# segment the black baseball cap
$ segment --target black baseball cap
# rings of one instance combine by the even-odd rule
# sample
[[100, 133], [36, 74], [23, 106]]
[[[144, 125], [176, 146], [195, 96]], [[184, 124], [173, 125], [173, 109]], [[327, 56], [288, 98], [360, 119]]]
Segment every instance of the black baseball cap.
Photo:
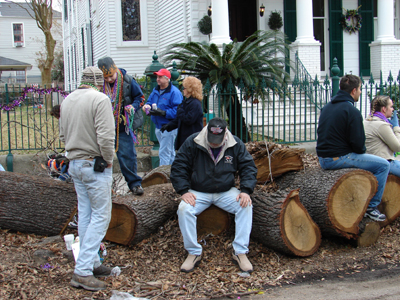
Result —
[[217, 117], [211, 120], [208, 124], [208, 133], [207, 138], [209, 143], [216, 144], [221, 144], [225, 135], [227, 124], [225, 120], [221, 118]]

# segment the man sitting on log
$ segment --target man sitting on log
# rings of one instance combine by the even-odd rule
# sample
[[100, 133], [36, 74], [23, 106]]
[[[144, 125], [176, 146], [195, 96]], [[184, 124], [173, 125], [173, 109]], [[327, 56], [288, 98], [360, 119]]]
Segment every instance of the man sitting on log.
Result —
[[[191, 272], [201, 262], [202, 246], [197, 242], [196, 221], [196, 216], [213, 204], [230, 213], [234, 214], [236, 223], [235, 238], [233, 242], [233, 261], [238, 264], [240, 269], [245, 272], [252, 272], [254, 268], [246, 256], [248, 248], [252, 224], [252, 202], [250, 196], [256, 184], [257, 169], [251, 156], [248, 152], [243, 142], [228, 130], [226, 121], [220, 118], [214, 118], [209, 123], [200, 133], [196, 133], [187, 138], [177, 154], [171, 168], [171, 181], [176, 192], [183, 196], [178, 209], [179, 225], [182, 234], [185, 248], [189, 255], [181, 267], [182, 272]], [[240, 180], [240, 192], [235, 186], [235, 172], [239, 172]]]
[[395, 157], [394, 153], [400, 152], [400, 129], [397, 114], [393, 107], [393, 102], [389, 96], [379, 95], [371, 102], [371, 116], [364, 121], [364, 124], [366, 136], [366, 152], [383, 158], [389, 161], [390, 165], [390, 169], [389, 173], [394, 175], [400, 178], [400, 156]]
[[115, 135], [114, 122], [110, 100], [107, 96], [99, 91], [103, 85], [103, 72], [96, 67], [88, 67], [83, 70], [81, 84], [77, 90], [72, 93], [62, 102], [60, 124], [60, 139], [65, 142], [65, 147], [69, 161], [69, 172], [73, 180], [78, 200], [78, 213], [79, 217], [78, 230], [80, 245], [80, 250], [70, 285], [93, 291], [102, 290], [107, 287], [106, 283], [94, 278], [110, 275], [112, 269], [101, 264], [98, 253], [101, 242], [105, 235], [111, 219], [112, 200], [111, 202], [112, 168]]
[[323, 169], [332, 170], [346, 168], [357, 168], [366, 170], [372, 172], [375, 176], [378, 182], [378, 188], [376, 193], [370, 201], [367, 211], [365, 215], [376, 221], [384, 221], [387, 217], [378, 211], [377, 207], [381, 201], [389, 171], [389, 165], [388, 161], [380, 157], [366, 153], [365, 140], [365, 135], [362, 116], [359, 110], [354, 107], [354, 102], [358, 102], [361, 92], [361, 82], [360, 78], [354, 75], [346, 75], [340, 79], [340, 89], [328, 104], [322, 109], [317, 130], [318, 136], [316, 149], [320, 164]]

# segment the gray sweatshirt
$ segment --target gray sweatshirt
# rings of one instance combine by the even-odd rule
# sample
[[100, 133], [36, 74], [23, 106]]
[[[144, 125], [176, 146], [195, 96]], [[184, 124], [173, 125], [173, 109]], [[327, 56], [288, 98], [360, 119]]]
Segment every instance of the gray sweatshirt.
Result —
[[106, 160], [108, 164], [112, 164], [114, 153], [115, 127], [110, 99], [106, 95], [91, 88], [85, 89], [78, 89], [69, 95], [61, 104], [60, 131], [60, 138], [65, 144], [65, 148], [68, 153], [67, 156], [70, 160], [95, 158], [97, 156], [101, 156]]

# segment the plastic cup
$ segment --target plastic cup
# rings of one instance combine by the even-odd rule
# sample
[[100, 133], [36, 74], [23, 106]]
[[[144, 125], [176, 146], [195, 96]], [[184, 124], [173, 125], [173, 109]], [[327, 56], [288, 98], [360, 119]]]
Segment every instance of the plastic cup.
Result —
[[72, 250], [72, 247], [71, 247], [74, 241], [74, 234], [67, 234], [69, 235], [64, 235], [64, 239], [67, 250]]

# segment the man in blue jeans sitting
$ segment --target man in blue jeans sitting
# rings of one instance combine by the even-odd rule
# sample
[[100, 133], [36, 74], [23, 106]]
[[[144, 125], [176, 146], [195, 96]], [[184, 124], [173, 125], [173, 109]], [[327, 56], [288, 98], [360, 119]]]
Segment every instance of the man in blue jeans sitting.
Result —
[[341, 78], [340, 85], [340, 89], [328, 104], [322, 109], [317, 130], [318, 136], [316, 149], [320, 164], [323, 169], [359, 168], [372, 172], [375, 176], [378, 182], [378, 188], [376, 193], [370, 202], [367, 211], [365, 215], [376, 221], [384, 221], [387, 217], [378, 211], [377, 207], [381, 201], [390, 167], [389, 162], [382, 158], [374, 155], [366, 154], [365, 139], [365, 135], [362, 116], [359, 110], [354, 107], [354, 102], [358, 102], [361, 92], [361, 82], [360, 78], [354, 75], [346, 75]]

